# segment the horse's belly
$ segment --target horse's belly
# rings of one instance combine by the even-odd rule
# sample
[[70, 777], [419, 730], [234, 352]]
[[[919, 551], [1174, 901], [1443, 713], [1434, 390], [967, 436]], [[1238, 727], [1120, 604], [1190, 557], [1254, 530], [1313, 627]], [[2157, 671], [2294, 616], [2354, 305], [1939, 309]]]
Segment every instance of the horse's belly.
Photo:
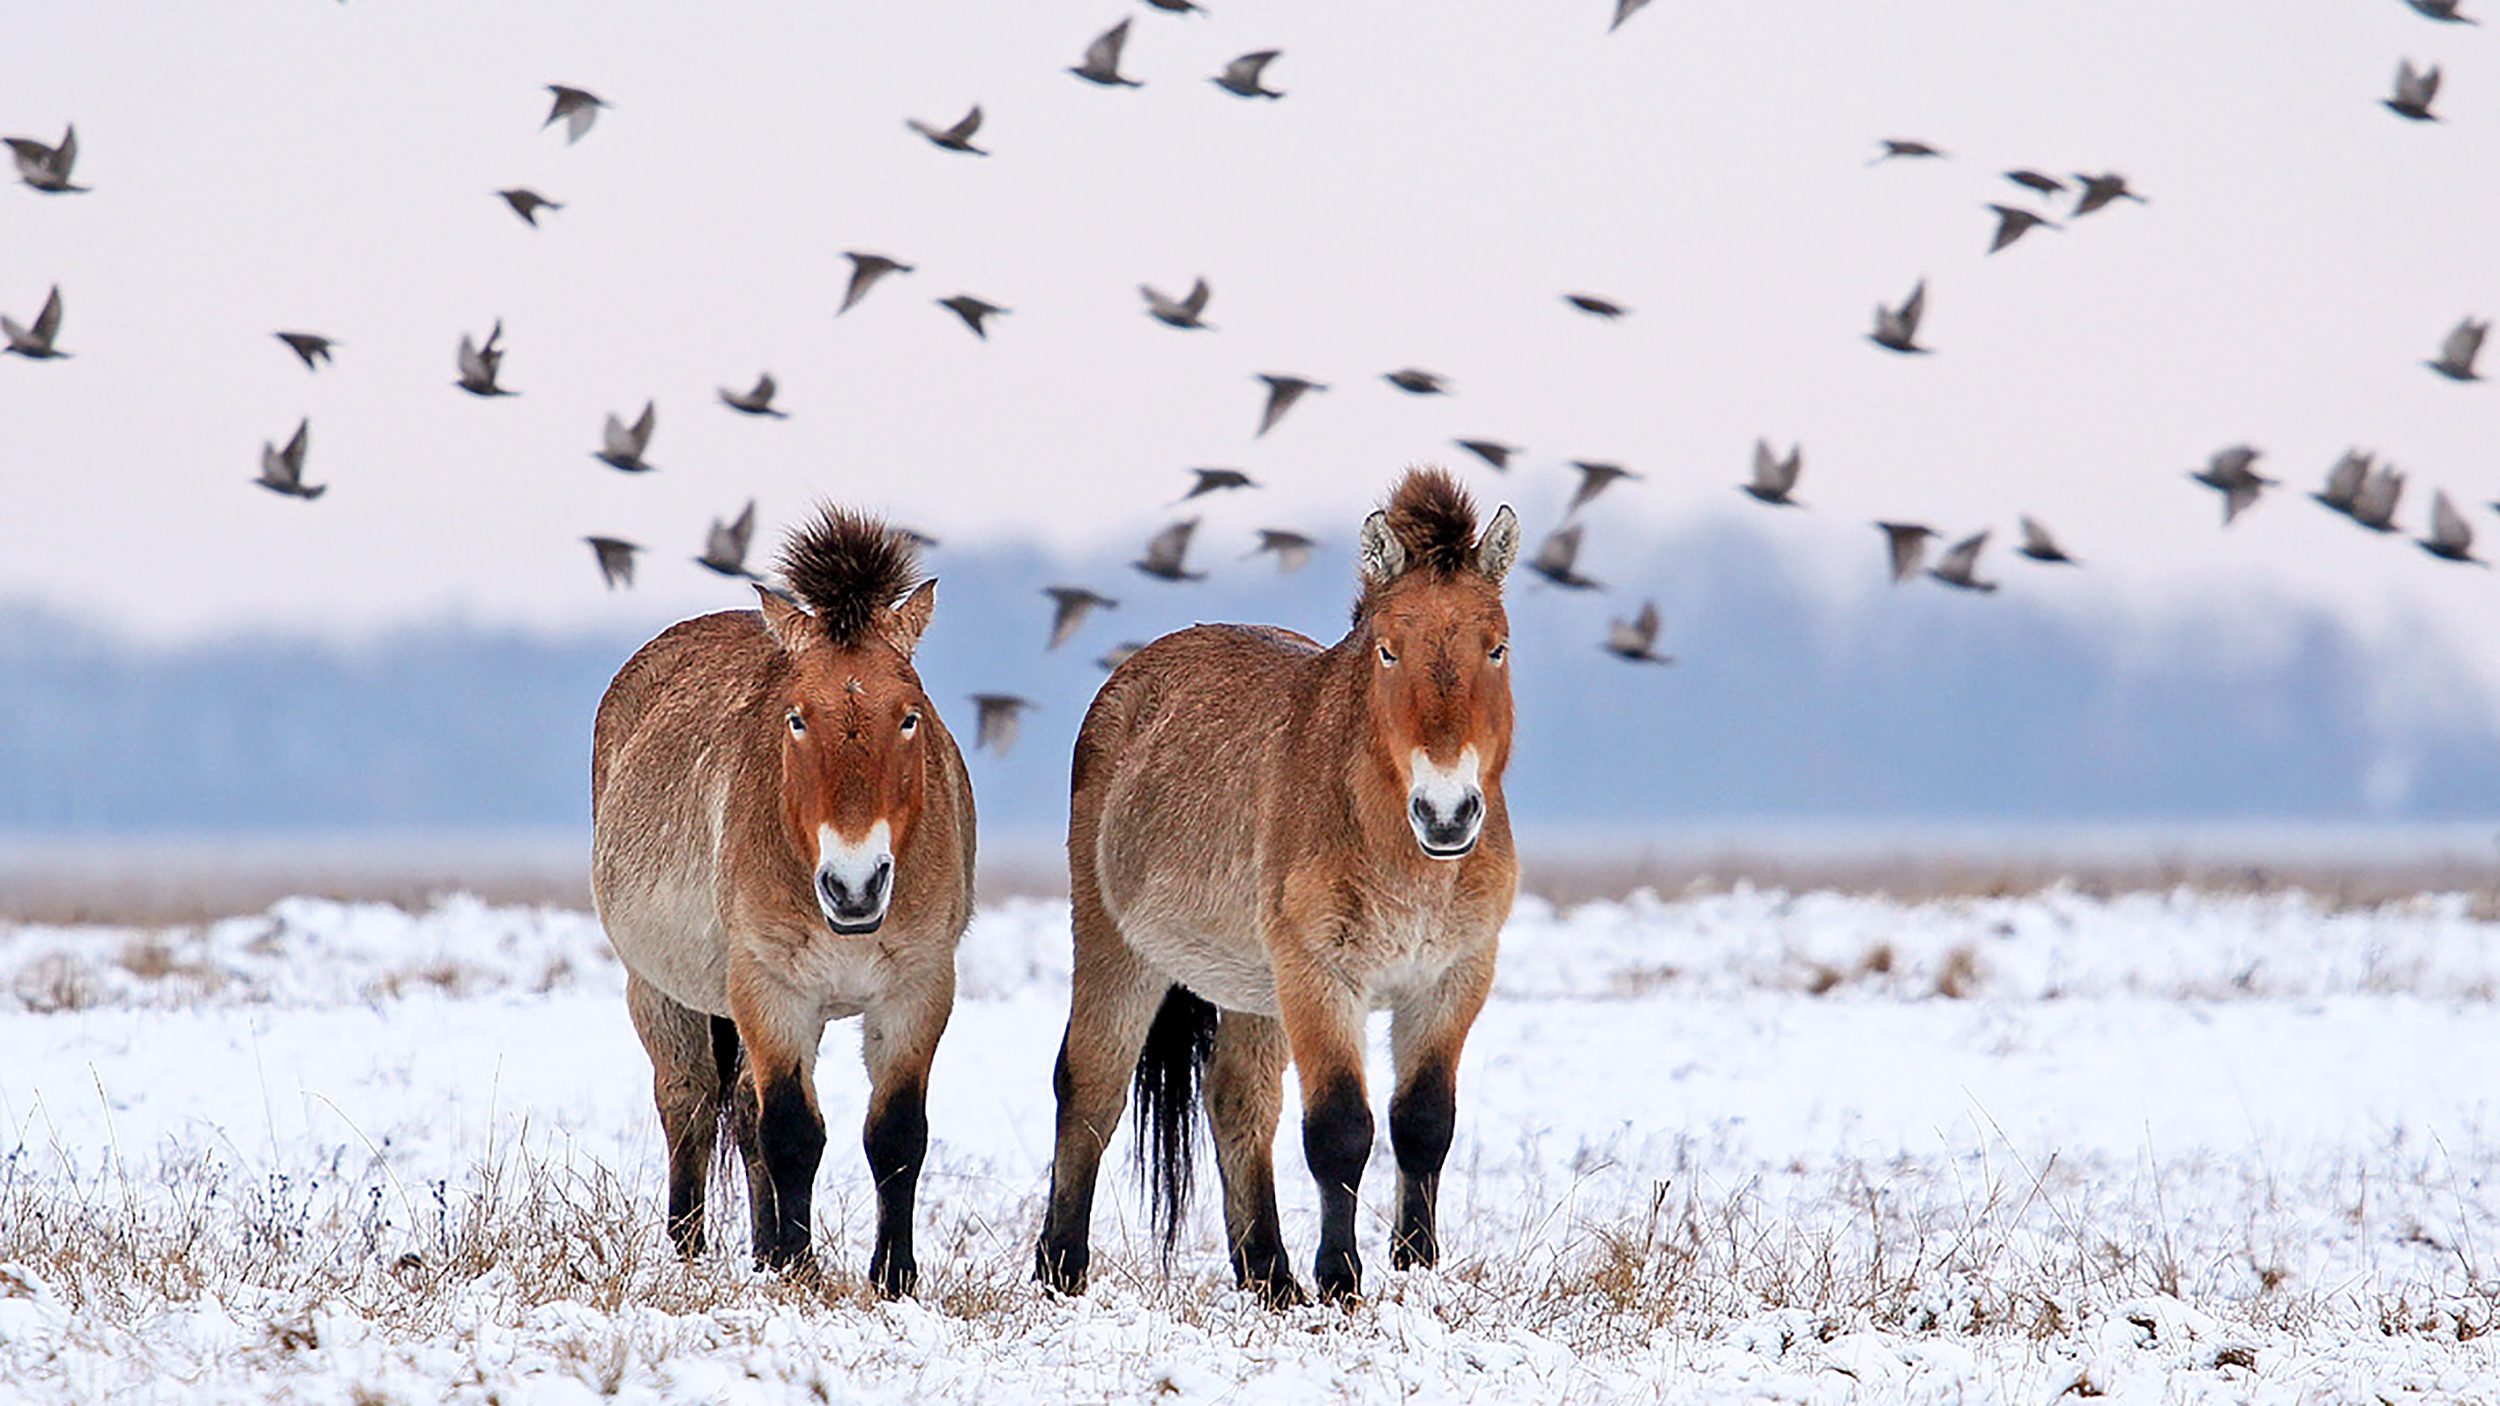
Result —
[[1274, 974], [1265, 950], [1251, 925], [1211, 921], [1205, 913], [1158, 911], [1159, 905], [1150, 902], [1133, 905], [1116, 919], [1123, 939], [1150, 965], [1220, 1007], [1263, 1015], [1277, 1014]]
[[728, 1016], [727, 979], [728, 952], [707, 865], [672, 864], [657, 856], [623, 856], [595, 844], [593, 867], [594, 898], [602, 924], [621, 961], [630, 971], [679, 1004], [709, 1015]]

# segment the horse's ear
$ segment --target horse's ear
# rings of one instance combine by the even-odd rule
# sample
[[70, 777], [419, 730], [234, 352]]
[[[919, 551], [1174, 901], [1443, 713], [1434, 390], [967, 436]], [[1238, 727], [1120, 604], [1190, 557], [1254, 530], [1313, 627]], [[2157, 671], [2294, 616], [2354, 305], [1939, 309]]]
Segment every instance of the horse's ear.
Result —
[[1475, 553], [1475, 566], [1479, 572], [1498, 583], [1503, 580], [1518, 558], [1521, 541], [1521, 530], [1517, 517], [1509, 505], [1505, 504], [1497, 512], [1480, 536]]
[[1408, 564], [1407, 553], [1391, 527], [1386, 511], [1375, 511], [1363, 522], [1359, 542], [1359, 558], [1361, 574], [1369, 582], [1386, 585], [1404, 572]]
[[764, 625], [769, 635], [785, 652], [796, 653], [820, 636], [813, 617], [795, 602], [774, 588], [758, 583], [756, 589]]
[[908, 597], [888, 613], [886, 629], [896, 648], [907, 657], [913, 653], [919, 640], [933, 618], [936, 581], [932, 578], [922, 582]]

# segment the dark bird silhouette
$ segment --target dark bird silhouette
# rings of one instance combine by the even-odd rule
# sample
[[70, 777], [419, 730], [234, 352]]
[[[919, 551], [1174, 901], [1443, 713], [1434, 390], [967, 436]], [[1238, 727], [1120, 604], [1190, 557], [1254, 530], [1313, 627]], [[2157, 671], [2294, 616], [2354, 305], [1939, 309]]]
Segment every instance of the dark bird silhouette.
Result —
[[599, 111], [611, 105], [584, 89], [557, 84], [549, 84], [545, 87], [554, 96], [550, 114], [542, 126], [542, 130], [560, 120], [566, 123], [568, 144], [577, 142], [593, 127]]
[[308, 447], [309, 421], [303, 419], [283, 450], [267, 442], [263, 444], [261, 470], [257, 483], [275, 493], [308, 501], [319, 498], [326, 491], [327, 485], [307, 485], [303, 478]]
[[1276, 373], [1260, 373], [1255, 378], [1267, 385], [1267, 395], [1256, 436], [1263, 436], [1278, 424], [1285, 415], [1305, 394], [1328, 391], [1329, 386], [1295, 375]]
[[1619, 480], [1641, 478], [1639, 474], [1613, 462], [1575, 460], [1569, 461], [1569, 466], [1580, 474], [1581, 478], [1565, 508], [1565, 518], [1572, 516]]
[[987, 151], [973, 145], [971, 140], [983, 123], [982, 109], [976, 103], [965, 116], [951, 126], [941, 129], [914, 117], [906, 119], [907, 127], [941, 149], [980, 156], [989, 155]]
[[1118, 667], [1145, 647], [1142, 642], [1129, 641], [1115, 645], [1096, 660], [1097, 665], [1107, 672], [1115, 672]]
[[2132, 200], [2141, 204], [2149, 204], [2149, 200], [2129, 188], [2126, 177], [2115, 172], [2090, 175], [2077, 173], [2074, 178], [2081, 186], [2072, 216], [2079, 217], [2098, 210], [2121, 199]]
[[1767, 441], [1757, 438], [1753, 460], [1751, 481], [1739, 486], [1742, 491], [1762, 502], [1776, 506], [1798, 506], [1792, 495], [1802, 469], [1802, 446], [1793, 444], [1786, 457], [1776, 456]]
[[1177, 301], [1167, 297], [1151, 286], [1141, 284], [1139, 290], [1147, 305], [1147, 314], [1166, 325], [1185, 330], [1207, 329], [1208, 325], [1203, 320], [1203, 313], [1212, 292], [1202, 276], [1195, 280], [1189, 294]]
[[1497, 472], [1508, 472], [1510, 458], [1524, 451], [1520, 447], [1483, 439], [1457, 439], [1454, 443], [1479, 457]]
[[848, 251], [842, 256], [853, 265], [843, 300], [835, 316], [846, 313], [859, 303], [880, 280], [891, 274], [910, 274], [916, 267], [884, 255], [860, 251]]
[[1988, 250], [1990, 254], [2000, 251], [2015, 242], [2034, 227], [2061, 228], [2040, 215], [2015, 207], [1992, 203], [1986, 207], [1998, 216], [1998, 223]]
[[506, 202], [516, 215], [532, 228], [537, 228], [536, 215], [541, 210], [560, 210], [564, 208], [562, 203], [547, 198], [528, 188], [516, 187], [493, 192]]
[[1602, 646], [1608, 653], [1631, 662], [1666, 665], [1674, 663], [1674, 656], [1656, 653], [1655, 643], [1661, 624], [1659, 612], [1654, 600], [1645, 600], [1634, 618], [1610, 620], [1608, 635]]
[[2383, 101], [2384, 106], [2401, 116], [2414, 121], [2438, 121], [2431, 109], [2442, 78], [2440, 69], [2435, 65], [2423, 71], [2416, 71], [2408, 60], [2400, 60], [2392, 95]]
[[2471, 382], [2481, 379], [2475, 368], [2481, 347], [2489, 329], [2490, 323], [2469, 317], [2461, 321], [2446, 337], [2439, 356], [2424, 363], [2439, 374], [2457, 382]]
[[1574, 308], [1598, 318], [1611, 321], [1621, 318], [1629, 311], [1627, 307], [1611, 299], [1588, 293], [1571, 293], [1563, 295], [1563, 300]]
[[1923, 354], [1932, 349], [1917, 345], [1915, 340], [1919, 323], [1923, 316], [1925, 287], [1923, 277], [1905, 301], [1896, 309], [1878, 304], [1875, 329], [1869, 334], [1869, 340], [1890, 351], [1907, 354]]
[[2436, 490], [2432, 504], [2430, 533], [2418, 543], [2428, 553], [2443, 560], [2487, 565], [2471, 553], [2474, 531], [2443, 490]]
[[2075, 559], [2060, 546], [2046, 527], [2027, 515], [2017, 518], [2023, 541], [2017, 550], [2019, 555], [2034, 561], [2051, 564], [2078, 564]]
[[1081, 586], [1057, 585], [1044, 588], [1043, 593], [1054, 602], [1054, 615], [1047, 649], [1056, 650], [1070, 638], [1095, 609], [1118, 608], [1118, 601]]
[[1126, 17], [1112, 28], [1100, 35], [1089, 44], [1080, 63], [1067, 71], [1090, 83], [1107, 87], [1139, 87], [1143, 84], [1119, 74], [1119, 66], [1131, 22]]
[[273, 335], [285, 345], [302, 361], [308, 371], [317, 371], [322, 364], [332, 362], [334, 342], [328, 337], [313, 333], [281, 331]]
[[1528, 563], [1529, 569], [1556, 585], [1570, 590], [1590, 590], [1603, 589], [1602, 583], [1579, 573], [1576, 563], [1581, 547], [1584, 525], [1574, 521], [1548, 534], [1541, 542], [1535, 555]]
[[2460, 0], [2406, 0], [2409, 6], [2418, 13], [2433, 20], [2450, 23], [2476, 24], [2480, 21], [2460, 13]]
[[1609, 34], [1620, 28], [1629, 17], [1646, 6], [1651, 0], [1616, 0], [1614, 14], [1608, 29]]
[[1935, 579], [1949, 586], [1981, 593], [1992, 593], [1998, 588], [1998, 583], [1981, 579], [1976, 575], [1978, 558], [1992, 533], [1984, 530], [1954, 544], [1929, 574]]
[[636, 544], [617, 538], [593, 535], [583, 539], [592, 549], [605, 587], [612, 591], [621, 586], [628, 588], [632, 587], [636, 554], [644, 549]]
[[1011, 749], [1019, 734], [1023, 712], [1035, 706], [1030, 700], [1014, 695], [986, 693], [968, 695], [977, 708], [975, 749], [992, 751], [1002, 756]]
[[1280, 574], [1289, 574], [1304, 568], [1317, 545], [1312, 538], [1295, 531], [1280, 529], [1258, 529], [1259, 543], [1248, 556], [1254, 557], [1263, 553], [1271, 553], [1275, 556]]
[[2308, 495], [2315, 501], [2337, 513], [2351, 516], [2372, 468], [2373, 455], [2349, 448], [2330, 470], [2321, 489]]
[[772, 406], [777, 393], [777, 383], [770, 373], [760, 374], [754, 387], [750, 391], [739, 393], [725, 387], [717, 388], [721, 402], [744, 415], [787, 419], [787, 413]]
[[483, 345], [474, 344], [468, 334], [463, 333], [457, 354], [458, 378], [455, 383], [462, 390], [481, 397], [510, 396], [518, 393], [502, 387], [498, 382], [504, 352], [500, 345], [502, 323], [498, 318]]
[[1220, 88], [1242, 98], [1280, 99], [1285, 93], [1263, 86], [1262, 77], [1265, 68], [1280, 56], [1281, 50], [1262, 50], [1244, 54], [1230, 61], [1221, 72], [1209, 80]]
[[1435, 373], [1411, 367], [1384, 374], [1383, 379], [1402, 391], [1417, 396], [1447, 394], [1449, 387], [1445, 378]]
[[989, 317], [1007, 314], [1010, 310], [970, 294], [957, 294], [937, 301], [937, 305], [946, 308], [960, 318], [974, 335], [983, 340], [987, 340], [986, 321]]
[[74, 124], [67, 127], [59, 145], [47, 145], [35, 139], [17, 137], [5, 138], [22, 182], [37, 191], [48, 194], [85, 193], [92, 188], [73, 184], [71, 178], [78, 152]]
[[1185, 556], [1199, 520], [1193, 518], [1172, 523], [1158, 532], [1148, 543], [1142, 556], [1131, 564], [1143, 574], [1161, 580], [1179, 582], [1205, 579], [1205, 573], [1188, 571], [1184, 564]]
[[2052, 197], [2066, 189], [2065, 182], [2036, 170], [2023, 168], [2004, 172], [2005, 179], [2031, 190], [2044, 198]]
[[1189, 470], [1196, 477], [1193, 485], [1178, 502], [1183, 502], [1211, 493], [1259, 486], [1246, 473], [1237, 469], [1222, 467], [1202, 467]]
[[63, 308], [59, 287], [54, 284], [30, 328], [0, 314], [0, 336], [5, 336], [6, 346], [0, 350], [34, 360], [65, 359], [72, 354], [57, 349], [56, 342], [63, 314]]
[[645, 472], [652, 468], [644, 458], [655, 426], [655, 404], [648, 399], [638, 419], [629, 426], [613, 413], [607, 415], [603, 426], [602, 447], [592, 455], [599, 461], [619, 470], [629, 472]]
[[704, 552], [695, 559], [697, 563], [718, 574], [736, 579], [759, 580], [745, 565], [755, 526], [756, 502], [750, 498], [738, 518], [725, 522], [716, 518], [708, 530]]
[[1205, 8], [1191, 0], [1144, 0], [1149, 6], [1165, 12], [1178, 14], [1206, 13]]
[[1928, 542], [1935, 534], [1934, 529], [1920, 524], [1879, 521], [1875, 525], [1885, 534], [1891, 578], [1895, 585], [1903, 584], [1919, 574], [1923, 567]]
[[1923, 141], [1904, 139], [1886, 139], [1881, 142], [1882, 151], [1868, 164], [1873, 165], [1896, 159], [1944, 158], [1947, 153]]
[[2393, 518], [2406, 486], [2407, 476], [2390, 464], [2372, 469], [2355, 498], [2350, 515], [2357, 524], [2375, 533], [2386, 534], [2394, 532]]
[[2220, 449], [2210, 456], [2207, 467], [2190, 475], [2193, 480], [2222, 493], [2224, 502], [2223, 522], [2226, 527], [2258, 499], [2263, 489], [2275, 485], [2276, 481], [2255, 474], [2253, 466], [2263, 452], [2245, 444]]

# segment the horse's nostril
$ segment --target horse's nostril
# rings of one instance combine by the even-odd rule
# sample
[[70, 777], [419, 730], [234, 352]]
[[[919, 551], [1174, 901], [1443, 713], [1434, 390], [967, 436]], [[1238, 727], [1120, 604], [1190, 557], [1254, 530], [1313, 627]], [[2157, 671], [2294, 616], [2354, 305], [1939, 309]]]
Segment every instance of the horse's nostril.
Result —
[[1461, 801], [1453, 821], [1455, 825], [1463, 827], [1473, 824], [1482, 813], [1483, 806], [1480, 794], [1470, 793]]

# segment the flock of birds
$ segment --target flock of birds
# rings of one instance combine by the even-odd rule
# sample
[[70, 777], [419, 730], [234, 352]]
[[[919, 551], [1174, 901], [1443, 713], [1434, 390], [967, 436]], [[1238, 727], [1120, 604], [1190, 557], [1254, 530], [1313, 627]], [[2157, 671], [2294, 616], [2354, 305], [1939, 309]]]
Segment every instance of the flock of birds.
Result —
[[[2150, 204], [2117, 172], [2077, 173], [2068, 180], [2028, 167], [2002, 173], [2029, 203], [1987, 202], [1995, 222], [1987, 253], [1996, 255], [2040, 228], [2055, 229], [2123, 202]], [[1544, 535], [1526, 566], [1551, 585], [1574, 592], [1605, 589], [1578, 567], [1589, 506], [1616, 484], [1643, 475], [1612, 461], [1570, 460], [1578, 479], [1558, 524]], [[1995, 592], [1979, 565], [1993, 530], [1962, 535], [1927, 564], [1936, 529], [1922, 523], [1880, 520], [1890, 578], [1897, 585], [1925, 577], [1966, 592]], [[2391, 534], [2406, 474], [2356, 448], [2333, 465], [2313, 499], [2374, 533]], [[2242, 443], [2218, 450], [2190, 478], [2220, 494], [2225, 527], [2279, 482], [2255, 472], [2262, 451]], [[22, 184], [47, 195], [84, 193], [73, 177], [79, 148], [73, 124], [57, 143], [6, 137]], [[1745, 494], [1767, 506], [1797, 509], [1804, 450], [1757, 440]], [[724, 577], [761, 580], [748, 565], [757, 507], [751, 498], [737, 516], [712, 521], [695, 562]], [[620, 473], [644, 474], [656, 426], [656, 404], [647, 400], [633, 421], [609, 413], [592, 457]], [[306, 417], [283, 445], [263, 443], [259, 487], [309, 503], [328, 489], [306, 479], [310, 426]], [[1200, 519], [1173, 519], [1154, 534], [1131, 565], [1146, 578], [1175, 583], [1206, 579], [1188, 560]], [[463, 332], [455, 356], [457, 389], [484, 399], [518, 394], [502, 384], [503, 326], [498, 319], [481, 341]], [[1921, 356], [1933, 350], [1918, 340], [1928, 289], [1922, 277], [1898, 305], [1877, 305], [1868, 341], [1895, 356]], [[6, 353], [37, 361], [61, 359], [63, 303], [57, 283], [29, 324], [0, 313]], [[1143, 87], [1122, 68], [1132, 22], [1125, 18], [1093, 39], [1066, 73], [1102, 89]], [[1053, 606], [1045, 650], [1066, 646], [1095, 614], [1120, 602], [1090, 586], [1057, 582], [1042, 589]], [[1632, 664], [1672, 664], [1656, 647], [1662, 623], [1656, 601], [1646, 599], [1630, 617], [1612, 620], [1600, 647]], [[1210, 284], [1201, 276], [1179, 297], [1141, 283], [1145, 315], [1178, 332], [1209, 332]], [[2424, 550], [2443, 560], [2476, 564], [2473, 527], [2444, 490], [2434, 490]], [[2434, 122], [2442, 70], [2401, 60], [2385, 107], [2407, 122]], [[2473, 383], [2489, 322], [2469, 316], [2457, 323], [2427, 367], [2448, 380]], [[1254, 437], [1265, 437], [1308, 397], [1332, 388], [1305, 375], [1262, 371], [1263, 396]], [[1243, 53], [1207, 80], [1239, 100], [1276, 101], [1286, 95], [1265, 82], [1280, 50]], [[608, 102], [580, 86], [547, 84], [553, 102], [540, 130], [563, 124], [568, 145], [590, 133]], [[879, 252], [846, 251], [851, 273], [835, 317], [852, 310], [888, 279], [916, 272], [912, 264]], [[1031, 700], [1009, 693], [979, 693], [976, 746], [1005, 752]], [[983, 110], [977, 104], [948, 126], [909, 117], [903, 125], [939, 151], [982, 158]], [[1300, 571], [1320, 545], [1298, 530], [1262, 527], [1250, 557], [1269, 556], [1281, 572]], [[631, 587], [642, 546], [619, 537], [584, 537], [607, 587]], [[748, 389], [718, 388], [718, 400], [731, 412], [760, 419], [786, 419], [768, 371]], [[980, 339], [1011, 309], [968, 292], [934, 300]], [[1200, 467], [1175, 505], [1260, 486], [1238, 468]], [[2047, 527], [2022, 515], [2018, 555], [2038, 564], [2076, 565]], [[333, 363], [336, 344], [327, 334], [287, 329], [273, 334], [312, 373]], [[1411, 366], [1382, 373], [1382, 381], [1407, 396], [1446, 396], [1453, 386], [1439, 373]], [[565, 204], [524, 186], [492, 192], [531, 228]], [[1870, 164], [1947, 159], [1948, 152], [1923, 140], [1886, 138]], [[1489, 437], [1453, 441], [1496, 472], [1508, 472], [1521, 447]], [[1572, 310], [1611, 323], [1632, 311], [1614, 298], [1583, 291], [1561, 295]], [[2451, 24], [2477, 24], [2452, 0], [2403, 0], [2423, 17]], [[1143, 0], [1153, 10], [1174, 14], [1204, 13], [1197, 0]], [[1649, 1], [1616, 0], [1611, 33]], [[1096, 661], [1111, 670], [1141, 645], [1123, 642]]]

